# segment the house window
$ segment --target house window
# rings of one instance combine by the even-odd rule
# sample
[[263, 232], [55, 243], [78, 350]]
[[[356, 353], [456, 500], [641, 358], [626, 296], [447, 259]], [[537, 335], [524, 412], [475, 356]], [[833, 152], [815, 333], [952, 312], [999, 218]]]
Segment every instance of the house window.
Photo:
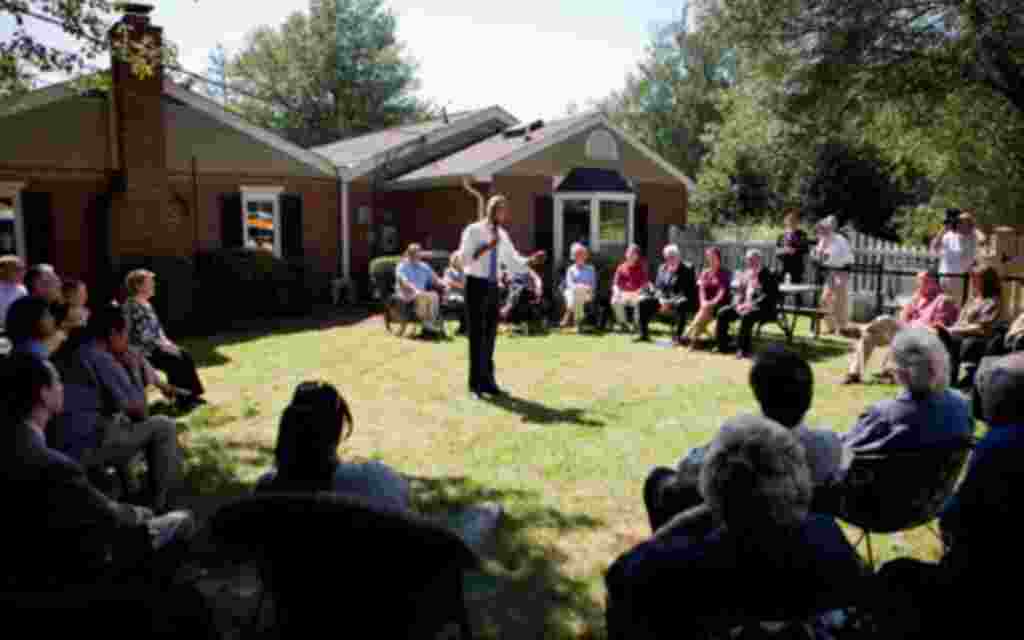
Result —
[[20, 256], [24, 261], [26, 258], [26, 251], [20, 197], [23, 186], [21, 183], [0, 183], [0, 255], [6, 255], [11, 254]]
[[283, 187], [242, 187], [242, 219], [244, 244], [247, 248], [269, 252], [278, 257], [282, 256], [282, 233], [280, 196], [283, 191]]

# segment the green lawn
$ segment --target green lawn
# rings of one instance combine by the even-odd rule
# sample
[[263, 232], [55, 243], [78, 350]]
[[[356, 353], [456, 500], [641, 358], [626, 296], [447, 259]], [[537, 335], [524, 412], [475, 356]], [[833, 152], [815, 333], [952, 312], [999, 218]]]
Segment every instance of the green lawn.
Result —
[[[725, 417], [757, 409], [746, 380], [750, 363], [727, 356], [633, 344], [627, 336], [559, 334], [535, 337], [501, 336], [497, 351], [498, 379], [514, 398], [493, 403], [474, 400], [466, 393], [466, 341], [462, 338], [435, 343], [388, 336], [379, 317], [287, 322], [270, 331], [231, 334], [187, 342], [200, 364], [211, 404], [187, 417], [182, 438], [188, 447], [192, 482], [209, 491], [236, 492], [270, 464], [278, 417], [298, 381], [318, 377], [335, 383], [350, 403], [355, 417], [355, 434], [342, 448], [345, 458], [379, 458], [413, 479], [418, 507], [428, 514], [483, 500], [498, 500], [507, 510], [486, 574], [475, 579], [470, 601], [475, 626], [484, 637], [521, 638], [603, 637], [603, 571], [617, 555], [649, 535], [641, 494], [643, 479], [653, 465], [672, 464], [691, 447], [708, 441]], [[849, 341], [824, 338], [802, 348], [813, 363], [816, 378], [815, 401], [807, 423], [845, 432], [865, 405], [896, 393], [891, 385], [843, 387], [834, 384], [844, 371]], [[929, 532], [921, 529], [875, 539], [876, 555], [886, 558], [909, 554], [936, 559], [939, 547]]]

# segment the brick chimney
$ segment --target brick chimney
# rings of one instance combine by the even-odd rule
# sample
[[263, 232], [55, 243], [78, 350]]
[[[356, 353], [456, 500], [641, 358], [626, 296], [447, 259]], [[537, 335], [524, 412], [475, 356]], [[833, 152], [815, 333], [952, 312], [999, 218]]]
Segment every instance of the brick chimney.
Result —
[[124, 15], [109, 33], [112, 48], [111, 59], [115, 146], [123, 179], [122, 190], [111, 203], [110, 236], [111, 257], [116, 265], [119, 257], [129, 254], [166, 255], [177, 253], [173, 245], [174, 234], [163, 232], [170, 200], [163, 94], [164, 75], [159, 53], [154, 54], [152, 74], [139, 74], [134, 71], [130, 60], [125, 59], [124, 53], [136, 54], [136, 46], [143, 45], [148, 51], [159, 52], [162, 45], [162, 29], [150, 24], [149, 14], [154, 7], [142, 4], [123, 4], [120, 8]]

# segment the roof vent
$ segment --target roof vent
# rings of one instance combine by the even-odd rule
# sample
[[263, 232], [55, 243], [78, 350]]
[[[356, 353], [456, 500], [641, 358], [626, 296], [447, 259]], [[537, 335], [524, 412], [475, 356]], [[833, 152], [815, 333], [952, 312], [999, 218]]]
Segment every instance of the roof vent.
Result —
[[541, 128], [545, 125], [543, 120], [537, 120], [528, 124], [518, 124], [508, 128], [503, 132], [503, 136], [508, 139], [519, 137], [525, 137], [529, 140], [529, 135], [528, 134]]

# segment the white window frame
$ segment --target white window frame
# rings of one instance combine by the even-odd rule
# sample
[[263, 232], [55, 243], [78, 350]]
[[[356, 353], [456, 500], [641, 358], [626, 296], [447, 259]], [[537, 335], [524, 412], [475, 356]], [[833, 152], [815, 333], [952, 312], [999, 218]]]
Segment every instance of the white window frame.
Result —
[[27, 248], [25, 242], [25, 229], [21, 198], [21, 193], [25, 187], [25, 182], [0, 182], [0, 197], [4, 197], [11, 198], [13, 203], [15, 234], [15, 242], [17, 254], [23, 261], [27, 261]]
[[635, 213], [636, 195], [632, 193], [610, 192], [560, 192], [554, 194], [553, 234], [554, 238], [554, 264], [561, 264], [563, 259], [564, 227], [564, 218], [565, 202], [570, 201], [590, 201], [590, 247], [593, 252], [601, 252], [600, 235], [600, 202], [622, 202], [628, 204], [627, 229], [626, 245], [634, 242], [635, 228]]
[[248, 202], [273, 202], [273, 222], [274, 228], [273, 255], [279, 258], [283, 255], [280, 196], [285, 191], [284, 187], [274, 186], [242, 186], [240, 190], [242, 199], [242, 212], [243, 246], [248, 248]]

